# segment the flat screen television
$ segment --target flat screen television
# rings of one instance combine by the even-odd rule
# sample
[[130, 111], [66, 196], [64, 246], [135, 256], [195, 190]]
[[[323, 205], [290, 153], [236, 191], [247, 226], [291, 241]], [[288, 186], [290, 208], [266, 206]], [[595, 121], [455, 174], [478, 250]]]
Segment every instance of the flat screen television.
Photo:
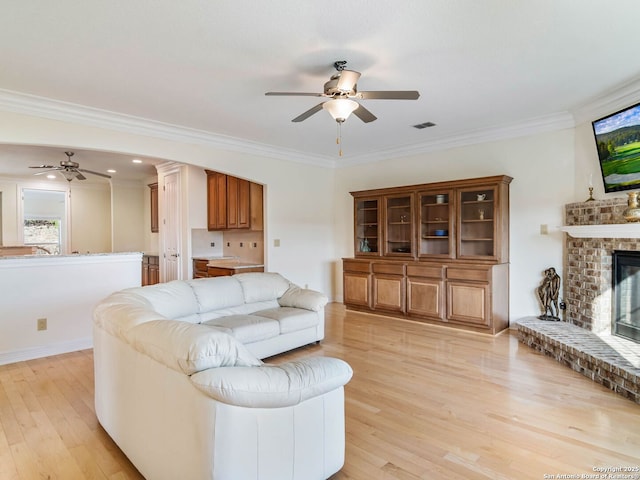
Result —
[[635, 189], [640, 189], [640, 103], [639, 103], [594, 121], [592, 123], [605, 192], [611, 192]]

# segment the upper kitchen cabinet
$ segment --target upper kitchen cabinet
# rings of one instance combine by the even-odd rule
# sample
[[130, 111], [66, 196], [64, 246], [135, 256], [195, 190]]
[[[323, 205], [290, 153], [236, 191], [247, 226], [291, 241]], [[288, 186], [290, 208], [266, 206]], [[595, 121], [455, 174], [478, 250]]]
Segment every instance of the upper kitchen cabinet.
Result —
[[205, 170], [207, 177], [207, 225], [209, 231], [241, 229], [263, 230], [263, 209], [262, 186], [239, 178], [213, 171]]
[[155, 233], [159, 232], [159, 221], [158, 198], [158, 182], [147, 185], [150, 189], [150, 220], [151, 232]]

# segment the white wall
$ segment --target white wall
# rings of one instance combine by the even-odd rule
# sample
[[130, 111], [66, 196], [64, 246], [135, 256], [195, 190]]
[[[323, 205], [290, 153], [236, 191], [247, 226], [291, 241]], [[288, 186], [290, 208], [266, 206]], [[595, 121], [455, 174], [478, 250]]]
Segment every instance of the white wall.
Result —
[[[341, 169], [337, 173], [338, 178], [336, 192], [337, 206], [336, 231], [338, 251], [336, 257], [353, 256], [353, 202], [349, 192], [374, 188], [505, 174], [514, 178], [510, 188], [510, 312], [511, 322], [523, 316], [539, 314], [534, 288], [541, 282], [543, 269], [553, 266], [562, 273], [563, 235], [555, 228], [563, 224], [563, 205], [575, 201], [574, 188], [574, 135], [572, 129], [459, 148], [450, 150]], [[338, 274], [334, 280], [337, 286], [336, 295], [342, 295], [341, 278]], [[540, 224], [548, 224], [550, 235], [540, 235]]]
[[145, 250], [145, 227], [150, 228], [149, 211], [145, 211], [145, 198], [148, 193], [148, 187], [140, 183], [133, 184], [118, 182], [111, 182], [111, 213], [112, 251], [117, 252], [140, 252]]
[[112, 252], [111, 234], [111, 219], [110, 190], [108, 185], [97, 185], [87, 186], [71, 182], [70, 214], [71, 218], [71, 245], [69, 251], [83, 253]]
[[[95, 305], [113, 291], [141, 285], [141, 254], [109, 255], [57, 256], [42, 256], [20, 259], [4, 259], [0, 261], [0, 290], [2, 294], [0, 305], [0, 364], [10, 363], [22, 360], [92, 347], [92, 312]], [[37, 331], [38, 318], [47, 318], [48, 328], [44, 331]]]

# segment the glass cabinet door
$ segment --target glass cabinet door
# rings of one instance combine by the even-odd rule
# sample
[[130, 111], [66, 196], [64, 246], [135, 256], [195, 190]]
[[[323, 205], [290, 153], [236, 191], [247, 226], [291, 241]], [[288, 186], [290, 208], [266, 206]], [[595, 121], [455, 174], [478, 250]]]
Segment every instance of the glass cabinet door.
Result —
[[379, 255], [380, 249], [379, 241], [380, 233], [380, 213], [379, 208], [380, 202], [380, 198], [366, 198], [362, 199], [356, 199], [354, 203], [355, 207], [355, 251], [356, 255]]
[[453, 242], [454, 236], [454, 219], [452, 207], [454, 203], [454, 198], [452, 190], [440, 190], [436, 191], [419, 192], [418, 197], [420, 215], [418, 252], [419, 256], [424, 256], [453, 257], [455, 245]]
[[390, 196], [384, 197], [385, 205], [385, 219], [386, 223], [385, 238], [385, 246], [384, 255], [412, 256], [413, 252], [413, 196], [410, 194], [399, 196]]
[[492, 258], [496, 257], [495, 246], [495, 209], [496, 191], [495, 187], [478, 188], [459, 190], [459, 224], [458, 228], [459, 234], [458, 257], [481, 257]]

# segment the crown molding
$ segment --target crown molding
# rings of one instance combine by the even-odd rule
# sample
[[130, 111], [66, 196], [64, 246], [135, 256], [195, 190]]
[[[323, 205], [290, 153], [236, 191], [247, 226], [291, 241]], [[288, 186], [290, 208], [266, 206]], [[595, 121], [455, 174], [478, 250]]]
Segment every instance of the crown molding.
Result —
[[610, 90], [582, 105], [578, 106], [571, 110], [575, 120], [576, 124], [589, 123], [602, 117], [620, 110], [624, 108], [640, 102], [640, 77], [637, 77]]
[[0, 89], [0, 109], [15, 113], [31, 115], [119, 131], [186, 143], [206, 145], [226, 150], [325, 167], [332, 166], [333, 160], [326, 157], [250, 141], [237, 138], [133, 116], [76, 104], [3, 89]]
[[427, 142], [386, 150], [381, 150], [374, 153], [350, 157], [340, 164], [340, 167], [350, 166], [381, 161], [393, 158], [404, 157], [478, 144], [503, 140], [575, 127], [575, 123], [572, 115], [568, 112], [561, 112], [553, 114], [530, 119], [515, 123], [475, 130], [442, 138]]

